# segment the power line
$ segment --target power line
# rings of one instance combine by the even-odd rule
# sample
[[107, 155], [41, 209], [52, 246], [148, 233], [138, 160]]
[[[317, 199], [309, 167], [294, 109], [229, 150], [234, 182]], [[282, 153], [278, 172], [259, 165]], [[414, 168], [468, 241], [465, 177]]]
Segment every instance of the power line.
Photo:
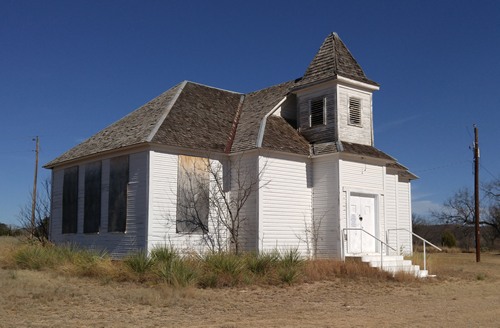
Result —
[[493, 179], [497, 179], [498, 177], [496, 176], [490, 171], [481, 163], [480, 162], [480, 167], [485, 170], [488, 174], [490, 174]]

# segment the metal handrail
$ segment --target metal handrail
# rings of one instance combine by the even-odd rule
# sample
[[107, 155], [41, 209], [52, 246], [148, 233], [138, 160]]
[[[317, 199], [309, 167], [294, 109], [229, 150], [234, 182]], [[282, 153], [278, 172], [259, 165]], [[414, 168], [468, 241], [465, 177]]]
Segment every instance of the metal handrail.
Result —
[[398, 251], [392, 247], [388, 244], [365, 230], [361, 228], [344, 228], [342, 229], [343, 233], [343, 238], [344, 236], [346, 237], [342, 239], [342, 250], [344, 261], [345, 259], [345, 250], [344, 241], [347, 240], [347, 236], [346, 232], [349, 231], [361, 231], [365, 233], [373, 238], [377, 241], [380, 242], [380, 247], [381, 263], [380, 267], [382, 270], [383, 266], [383, 245], [384, 245], [388, 248], [390, 248], [395, 251]]
[[[401, 231], [399, 230], [405, 231], [418, 238], [423, 241], [423, 252], [424, 266], [424, 270], [427, 270], [426, 263], [426, 243], [442, 252], [442, 249], [433, 244], [417, 234], [405, 228], [394, 228], [392, 229], [387, 229], [386, 234], [386, 239], [387, 245], [389, 242], [389, 232], [392, 231]], [[394, 250], [392, 247], [391, 248]]]

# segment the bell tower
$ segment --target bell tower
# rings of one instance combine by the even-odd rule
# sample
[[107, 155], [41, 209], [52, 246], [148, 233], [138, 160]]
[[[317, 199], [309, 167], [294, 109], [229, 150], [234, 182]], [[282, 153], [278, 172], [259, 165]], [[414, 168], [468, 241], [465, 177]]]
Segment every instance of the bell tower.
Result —
[[343, 141], [365, 145], [373, 146], [373, 126], [372, 93], [379, 89], [379, 84], [367, 78], [362, 69], [345, 45], [336, 33], [331, 33], [324, 41], [302, 78], [298, 80], [293, 92], [297, 97], [297, 125], [299, 130], [311, 144], [318, 144]]

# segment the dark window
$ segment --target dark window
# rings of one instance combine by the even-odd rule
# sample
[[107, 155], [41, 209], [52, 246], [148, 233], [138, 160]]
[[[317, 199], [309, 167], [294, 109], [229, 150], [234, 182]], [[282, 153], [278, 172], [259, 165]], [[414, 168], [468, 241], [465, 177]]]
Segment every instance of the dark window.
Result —
[[63, 205], [62, 228], [62, 233], [77, 233], [77, 226], [78, 204], [78, 166], [74, 166], [64, 170], [63, 191]]
[[126, 227], [127, 205], [127, 189], [129, 177], [129, 160], [128, 156], [121, 156], [110, 159], [109, 199], [108, 208], [108, 232], [125, 232]]
[[349, 97], [349, 123], [353, 125], [361, 125], [361, 101], [359, 98], [355, 98], [351, 97], [350, 99]]
[[326, 99], [324, 98], [318, 98], [310, 101], [310, 127], [312, 127], [320, 125], [324, 125], [326, 122]]
[[209, 163], [208, 159], [203, 158], [180, 155], [178, 169], [177, 207], [176, 216], [176, 231], [184, 233], [208, 233], [209, 194], [209, 174], [208, 167]]
[[86, 165], [85, 170], [85, 188], [84, 211], [84, 233], [95, 233], [99, 232], [101, 211], [101, 161], [92, 163]]

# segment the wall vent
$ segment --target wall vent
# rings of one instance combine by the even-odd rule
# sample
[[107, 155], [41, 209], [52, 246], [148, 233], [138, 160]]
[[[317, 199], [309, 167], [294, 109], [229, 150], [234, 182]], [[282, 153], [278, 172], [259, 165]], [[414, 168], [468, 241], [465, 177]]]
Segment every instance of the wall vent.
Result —
[[349, 100], [349, 124], [354, 125], [361, 125], [361, 100], [358, 98], [350, 97]]

